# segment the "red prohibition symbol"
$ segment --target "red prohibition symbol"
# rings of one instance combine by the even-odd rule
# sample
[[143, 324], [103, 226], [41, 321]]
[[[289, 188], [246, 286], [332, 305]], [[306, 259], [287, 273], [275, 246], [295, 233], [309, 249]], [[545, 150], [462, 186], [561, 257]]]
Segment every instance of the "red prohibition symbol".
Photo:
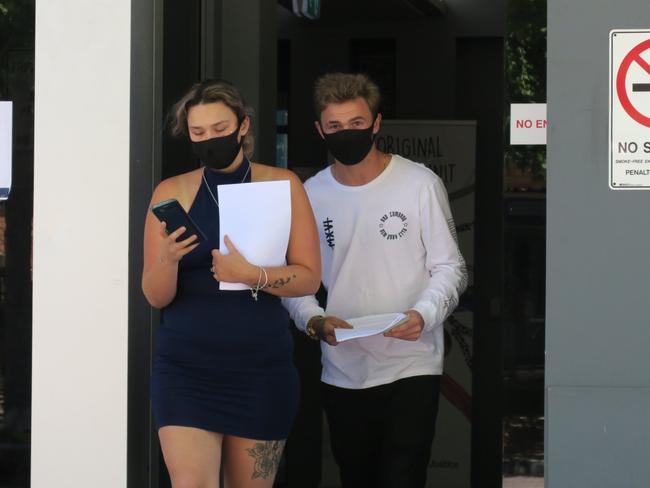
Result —
[[632, 49], [624, 58], [618, 70], [616, 84], [617, 94], [623, 107], [630, 117], [639, 123], [650, 128], [650, 116], [643, 114], [634, 106], [629, 97], [626, 87], [626, 80], [629, 70], [633, 63], [637, 63], [643, 70], [647, 72], [650, 81], [650, 64], [641, 57], [641, 54], [650, 49], [650, 39], [642, 42]]

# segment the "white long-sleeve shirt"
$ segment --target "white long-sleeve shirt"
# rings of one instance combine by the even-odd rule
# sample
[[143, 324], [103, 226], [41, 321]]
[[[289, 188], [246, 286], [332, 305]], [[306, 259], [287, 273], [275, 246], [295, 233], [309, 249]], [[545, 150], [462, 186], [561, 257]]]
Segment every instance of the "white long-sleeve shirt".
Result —
[[388, 338], [381, 335], [347, 341], [332, 347], [321, 340], [323, 369], [321, 381], [338, 387], [358, 389], [390, 383], [402, 378], [430, 374], [441, 374], [444, 355], [443, 322], [458, 304], [458, 298], [467, 286], [466, 266], [457, 246], [454, 222], [450, 210], [446, 191], [440, 178], [424, 166], [394, 154], [387, 168], [371, 182], [361, 186], [343, 186], [333, 178], [330, 167], [321, 171], [305, 183], [319, 230], [322, 265], [322, 282], [328, 292], [327, 309], [323, 311], [314, 296], [282, 299], [284, 304], [299, 329], [304, 330], [309, 319], [316, 315], [330, 315], [345, 319], [384, 313], [394, 313], [414, 309], [421, 314], [425, 322], [424, 330], [417, 342]]

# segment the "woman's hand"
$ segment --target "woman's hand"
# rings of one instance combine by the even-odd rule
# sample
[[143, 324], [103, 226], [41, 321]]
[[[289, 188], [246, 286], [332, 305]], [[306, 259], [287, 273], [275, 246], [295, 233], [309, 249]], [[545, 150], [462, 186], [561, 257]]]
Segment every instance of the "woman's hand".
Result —
[[[224, 235], [224, 241], [229, 253], [224, 255], [218, 250], [212, 250], [213, 257], [211, 270], [216, 281], [234, 283], [243, 283], [252, 286], [257, 285], [260, 280], [260, 276], [261, 270], [247, 261], [234, 245], [228, 236]], [[264, 283], [264, 276], [261, 276], [260, 288]]]
[[166, 222], [160, 222], [160, 234], [163, 240], [160, 249], [159, 258], [161, 263], [167, 263], [176, 264], [187, 254], [197, 247], [200, 243], [195, 243], [197, 236], [193, 235], [179, 242], [176, 241], [187, 229], [183, 226], [168, 235], [166, 231]]
[[180, 242], [176, 242], [187, 230], [181, 227], [167, 234], [167, 224], [158, 221], [151, 210], [155, 204], [168, 199], [177, 199], [186, 211], [191, 201], [187, 201], [182, 197], [191, 193], [188, 189], [198, 187], [201, 174], [197, 172], [191, 172], [164, 180], [156, 187], [151, 198], [149, 208], [146, 214], [144, 233], [144, 262], [142, 276], [142, 289], [147, 300], [153, 307], [160, 309], [166, 307], [174, 300], [177, 290], [179, 261], [186, 255], [198, 247], [199, 243], [196, 234], [184, 239]]

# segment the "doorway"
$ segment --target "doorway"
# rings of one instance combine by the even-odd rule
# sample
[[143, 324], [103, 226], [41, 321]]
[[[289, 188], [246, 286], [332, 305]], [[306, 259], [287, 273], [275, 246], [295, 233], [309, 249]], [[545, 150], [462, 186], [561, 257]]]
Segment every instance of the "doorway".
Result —
[[[162, 129], [168, 107], [193, 83], [204, 77], [223, 77], [241, 86], [258, 113], [258, 131], [273, 135], [275, 145], [264, 142], [257, 160], [290, 168], [305, 180], [325, 166], [328, 156], [314, 129], [310, 94], [316, 77], [328, 71], [364, 71], [375, 79], [383, 93], [382, 114], [394, 126], [408, 122], [414, 127], [398, 129], [430, 132], [438, 144], [425, 163], [447, 181], [451, 199], [466, 205], [455, 213], [463, 253], [471, 258], [472, 283], [454, 316], [445, 324], [449, 354], [445, 368], [449, 375], [438, 420], [439, 428], [430, 467], [430, 486], [515, 488], [524, 480], [540, 482], [543, 469], [543, 389], [545, 211], [545, 155], [542, 147], [510, 148], [506, 130], [510, 102], [544, 102], [545, 60], [545, 0], [530, 2], [512, 0], [494, 5], [478, 1], [460, 5], [449, 2], [401, 0], [322, 1], [318, 17], [296, 16], [292, 1], [280, 0], [272, 9], [262, 0], [244, 20], [236, 14], [241, 7], [235, 0], [196, 0], [179, 6], [178, 2], [164, 1], [162, 87], [157, 95], [160, 99], [161, 157], [155, 172], [162, 178], [198, 167], [188, 145], [170, 138]], [[338, 472], [331, 455], [318, 392], [320, 361], [318, 346], [295, 332], [295, 359], [302, 377], [302, 407], [289, 440], [276, 482], [276, 487], [337, 488]], [[158, 450], [155, 435], [150, 431], [152, 486], [169, 486]], [[387, 152], [411, 151], [411, 159], [417, 160], [417, 150], [393, 137], [383, 139]], [[533, 23], [537, 36], [523, 36]], [[470, 123], [472, 136], [457, 128]], [[471, 159], [463, 154], [471, 140]]]

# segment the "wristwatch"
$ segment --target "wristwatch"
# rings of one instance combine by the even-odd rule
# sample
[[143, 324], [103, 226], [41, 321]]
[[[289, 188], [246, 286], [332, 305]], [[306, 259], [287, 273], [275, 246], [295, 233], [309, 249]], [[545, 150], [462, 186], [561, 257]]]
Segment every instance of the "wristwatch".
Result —
[[325, 319], [325, 317], [321, 315], [317, 315], [311, 318], [310, 318], [306, 326], [305, 331], [306, 335], [310, 338], [314, 340], [320, 340], [320, 338], [316, 332], [315, 328], [315, 324], [320, 321]]

